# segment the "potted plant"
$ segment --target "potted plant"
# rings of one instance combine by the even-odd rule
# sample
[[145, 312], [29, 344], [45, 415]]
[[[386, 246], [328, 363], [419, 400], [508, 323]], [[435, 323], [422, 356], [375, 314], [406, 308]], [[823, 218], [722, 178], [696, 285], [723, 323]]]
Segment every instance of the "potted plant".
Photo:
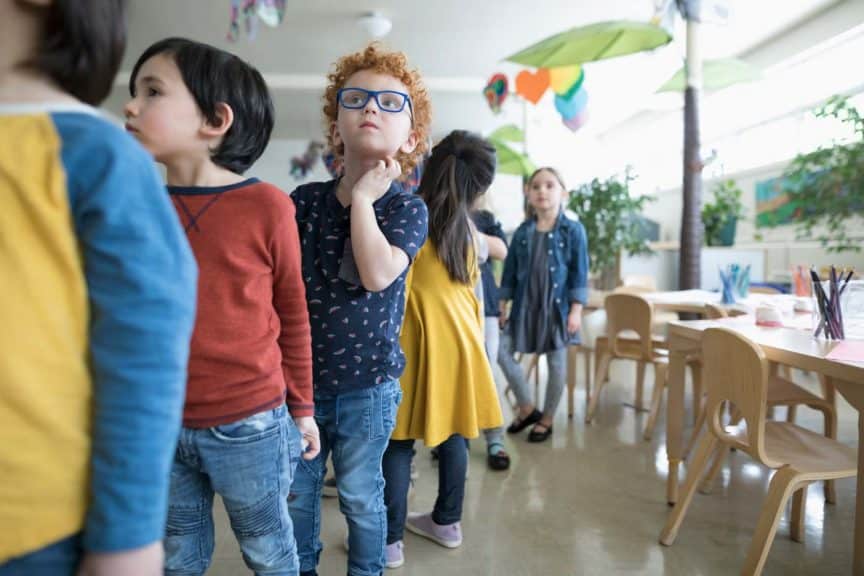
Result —
[[744, 216], [745, 212], [744, 206], [741, 200], [742, 191], [734, 179], [727, 179], [716, 184], [713, 190], [713, 201], [705, 203], [701, 212], [701, 218], [705, 232], [705, 243], [709, 246], [732, 246], [734, 243], [737, 225], [737, 221]]
[[618, 263], [621, 252], [629, 255], [650, 254], [651, 250], [639, 217], [645, 203], [655, 200], [647, 196], [631, 197], [628, 187], [633, 178], [627, 173], [622, 180], [616, 177], [603, 180], [595, 179], [570, 192], [568, 207], [578, 216], [586, 231], [591, 272], [601, 276], [597, 288], [609, 290], [615, 288], [618, 283]]
[[864, 118], [846, 97], [834, 96], [816, 111], [816, 117], [837, 119], [849, 127], [853, 136], [846, 142], [833, 144], [796, 157], [784, 173], [786, 184], [785, 189], [791, 202], [800, 207], [796, 212], [798, 239], [809, 239], [814, 237], [814, 228], [823, 227], [817, 237], [828, 252], [861, 251], [861, 232], [847, 229], [848, 219], [854, 215], [864, 213]]

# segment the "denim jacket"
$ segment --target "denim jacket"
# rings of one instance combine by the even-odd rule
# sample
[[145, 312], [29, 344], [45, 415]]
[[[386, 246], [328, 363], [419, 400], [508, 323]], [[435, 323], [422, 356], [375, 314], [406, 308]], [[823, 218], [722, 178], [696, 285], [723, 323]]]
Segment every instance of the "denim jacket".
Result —
[[[584, 227], [580, 222], [569, 219], [562, 210], [554, 227], [550, 232], [549, 273], [556, 305], [565, 326], [571, 302], [586, 303], [588, 292], [587, 283], [589, 264], [587, 239]], [[531, 261], [532, 246], [537, 225], [536, 219], [532, 218], [522, 223], [514, 233], [505, 263], [499, 294], [500, 301], [513, 300], [510, 317], [517, 318], [527, 292]]]

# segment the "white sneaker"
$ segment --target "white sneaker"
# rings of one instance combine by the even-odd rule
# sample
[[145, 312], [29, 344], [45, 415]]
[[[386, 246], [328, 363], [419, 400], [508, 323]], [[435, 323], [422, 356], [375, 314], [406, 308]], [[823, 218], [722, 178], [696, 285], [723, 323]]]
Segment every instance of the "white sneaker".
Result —
[[405, 561], [404, 554], [404, 545], [403, 541], [397, 541], [397, 542], [387, 545], [385, 549], [385, 567], [389, 569], [394, 569], [403, 566]]

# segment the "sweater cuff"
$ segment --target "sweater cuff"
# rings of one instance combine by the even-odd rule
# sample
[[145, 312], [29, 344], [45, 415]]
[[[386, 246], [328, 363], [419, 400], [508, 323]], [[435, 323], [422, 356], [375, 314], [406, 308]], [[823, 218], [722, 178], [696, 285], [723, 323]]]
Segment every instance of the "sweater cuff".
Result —
[[294, 404], [288, 403], [287, 405], [292, 418], [297, 419], [295, 418], [314, 416], [314, 404]]

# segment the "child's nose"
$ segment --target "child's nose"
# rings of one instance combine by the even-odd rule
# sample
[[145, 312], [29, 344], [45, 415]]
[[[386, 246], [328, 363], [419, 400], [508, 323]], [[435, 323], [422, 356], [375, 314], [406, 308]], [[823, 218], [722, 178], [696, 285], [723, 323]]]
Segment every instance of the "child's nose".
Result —
[[137, 113], [137, 107], [134, 106], [134, 100], [129, 100], [131, 101], [127, 102], [123, 109], [123, 113], [125, 118], [127, 119], [136, 115]]
[[364, 113], [369, 112], [373, 112], [377, 114], [379, 112], [379, 108], [376, 100], [374, 97], [370, 97], [366, 104], [364, 108]]

